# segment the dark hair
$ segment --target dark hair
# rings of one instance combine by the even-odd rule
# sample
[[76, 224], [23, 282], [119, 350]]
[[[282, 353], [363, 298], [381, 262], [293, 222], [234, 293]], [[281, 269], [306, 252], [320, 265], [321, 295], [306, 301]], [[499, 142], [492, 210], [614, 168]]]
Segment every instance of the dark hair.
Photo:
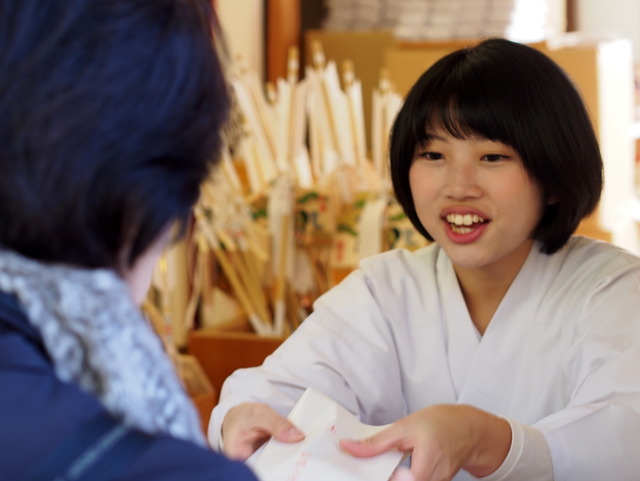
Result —
[[221, 145], [220, 131], [229, 111], [228, 91], [214, 43], [215, 19], [210, 0], [7, 0], [0, 3], [0, 246], [41, 261], [67, 263], [87, 267], [108, 267], [119, 271], [130, 266], [173, 221], [187, 221], [201, 185], [218, 156]]
[[391, 176], [396, 197], [417, 230], [429, 240], [433, 240], [418, 219], [409, 184], [409, 172], [417, 145], [427, 139], [427, 130], [441, 127], [457, 138], [476, 135], [511, 146], [520, 154], [526, 171], [540, 187], [546, 207], [541, 219], [531, 236], [542, 243], [541, 251], [552, 254], [565, 244], [584, 217], [593, 212], [599, 201], [603, 180], [603, 166], [598, 144], [589, 116], [579, 94], [563, 70], [549, 58], [534, 48], [502, 39], [489, 39], [474, 47], [453, 52], [438, 61], [422, 75], [409, 92], [393, 126], [390, 142]]

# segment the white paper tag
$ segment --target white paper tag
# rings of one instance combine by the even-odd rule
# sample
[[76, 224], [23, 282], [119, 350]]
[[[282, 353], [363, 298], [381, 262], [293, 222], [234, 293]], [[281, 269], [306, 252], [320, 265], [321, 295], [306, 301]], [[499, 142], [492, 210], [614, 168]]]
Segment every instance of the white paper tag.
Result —
[[284, 443], [271, 439], [247, 461], [261, 481], [387, 481], [403, 457], [403, 453], [393, 450], [371, 458], [356, 458], [345, 452], [339, 447], [339, 440], [343, 438], [359, 439], [371, 436], [388, 426], [374, 426], [363, 424], [351, 413], [320, 392], [311, 389], [307, 389], [291, 412], [288, 418], [305, 433], [305, 440], [295, 443]]
[[358, 254], [360, 259], [362, 259], [382, 252], [382, 241], [384, 220], [384, 216], [387, 205], [386, 199], [383, 197], [376, 199], [367, 201], [360, 216], [358, 231]]

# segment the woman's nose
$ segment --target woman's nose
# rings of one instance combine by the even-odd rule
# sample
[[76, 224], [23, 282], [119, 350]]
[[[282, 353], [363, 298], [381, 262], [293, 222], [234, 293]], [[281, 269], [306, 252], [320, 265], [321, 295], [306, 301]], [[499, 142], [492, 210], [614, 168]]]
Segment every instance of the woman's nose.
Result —
[[449, 166], [446, 179], [445, 193], [450, 197], [457, 199], [462, 199], [470, 197], [474, 198], [479, 196], [481, 192], [478, 182], [476, 170], [473, 165], [456, 162], [452, 162]]

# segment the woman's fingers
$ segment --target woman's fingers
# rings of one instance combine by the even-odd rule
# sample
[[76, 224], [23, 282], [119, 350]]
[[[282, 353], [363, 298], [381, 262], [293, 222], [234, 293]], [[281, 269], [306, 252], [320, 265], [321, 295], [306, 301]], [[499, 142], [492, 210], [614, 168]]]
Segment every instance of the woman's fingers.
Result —
[[357, 440], [351, 439], [344, 439], [340, 440], [340, 447], [350, 454], [357, 457], [372, 457], [395, 448], [400, 449], [401, 441], [399, 440], [396, 428], [393, 426], [382, 431], [371, 437]]
[[282, 442], [296, 442], [304, 439], [304, 434], [287, 419], [267, 405], [255, 403], [243, 403], [229, 410], [223, 422], [222, 431], [225, 454], [234, 459], [245, 460], [272, 436]]

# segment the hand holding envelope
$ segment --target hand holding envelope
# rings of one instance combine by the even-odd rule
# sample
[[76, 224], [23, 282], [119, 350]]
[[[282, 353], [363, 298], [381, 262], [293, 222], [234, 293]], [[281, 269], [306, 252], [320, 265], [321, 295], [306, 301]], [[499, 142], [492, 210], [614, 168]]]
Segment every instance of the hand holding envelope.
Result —
[[[356, 458], [343, 451], [339, 444], [340, 439], [346, 438], [357, 439], [369, 437], [387, 427], [366, 425], [357, 420], [351, 413], [324, 395], [312, 389], [307, 389], [287, 418], [305, 433], [305, 439], [296, 443], [285, 443], [271, 439], [247, 461], [262, 481], [325, 481], [329, 479], [333, 481], [388, 481], [403, 457], [403, 453], [399, 451], [390, 451], [371, 458]], [[400, 479], [412, 479], [409, 473], [399, 473]]]

